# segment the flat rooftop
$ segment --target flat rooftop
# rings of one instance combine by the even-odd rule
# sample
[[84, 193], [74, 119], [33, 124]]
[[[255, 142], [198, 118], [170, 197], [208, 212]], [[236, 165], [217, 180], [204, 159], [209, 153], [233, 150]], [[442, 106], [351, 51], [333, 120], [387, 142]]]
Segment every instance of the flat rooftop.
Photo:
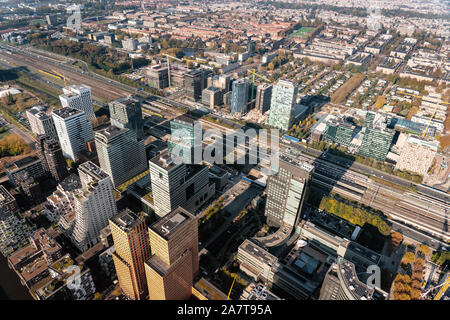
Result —
[[130, 129], [124, 128], [120, 128], [112, 125], [104, 129], [100, 130], [95, 133], [95, 136], [101, 139], [105, 140], [106, 143], [108, 140], [113, 138], [119, 135], [124, 132], [128, 131]]
[[271, 263], [272, 265], [277, 262], [278, 262], [278, 259], [267, 251], [252, 242], [248, 239], [247, 239], [241, 244], [242, 245], [238, 248], [244, 250], [252, 255], [262, 262], [265, 263]]
[[4, 186], [0, 185], [0, 205], [3, 206], [8, 203], [12, 201], [15, 201], [15, 198], [8, 192]]
[[62, 107], [64, 108], [57, 109], [52, 112], [54, 114], [64, 119], [71, 117], [78, 114], [84, 113], [83, 111], [76, 109], [68, 107]]
[[90, 161], [84, 163], [79, 166], [78, 170], [83, 172], [89, 175], [98, 180], [102, 180], [110, 176], [106, 173], [99, 167]]
[[5, 163], [5, 168], [7, 168], [10, 172], [13, 171], [21, 169], [40, 161], [41, 160], [37, 157], [33, 156], [28, 156], [26, 157], [13, 162], [6, 164]]
[[177, 166], [178, 164], [174, 162], [174, 160], [170, 153], [166, 150], [150, 160], [150, 162], [151, 162], [160, 167], [168, 171]]
[[195, 219], [194, 216], [184, 209], [179, 207], [167, 215], [157, 222], [153, 224], [150, 228], [155, 232], [164, 238], [169, 239], [176, 231], [181, 226], [193, 219]]
[[135, 213], [130, 210], [127, 209], [122, 211], [118, 214], [111, 218], [111, 221], [118, 227], [122, 230], [126, 232], [127, 232], [133, 229], [138, 225], [142, 223], [142, 221]]

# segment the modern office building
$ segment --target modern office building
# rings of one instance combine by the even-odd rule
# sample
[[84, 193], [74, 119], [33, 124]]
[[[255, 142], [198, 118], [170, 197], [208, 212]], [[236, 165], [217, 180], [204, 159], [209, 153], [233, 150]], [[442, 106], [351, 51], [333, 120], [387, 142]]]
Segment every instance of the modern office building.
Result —
[[58, 138], [55, 126], [52, 117], [48, 115], [43, 111], [36, 107], [34, 107], [29, 110], [28, 109], [26, 113], [30, 127], [33, 133], [40, 135], [44, 134], [56, 139]]
[[146, 69], [147, 79], [148, 77], [148, 83], [150, 87], [155, 88], [161, 90], [166, 88], [169, 87], [169, 77], [168, 66], [159, 64], [150, 67]]
[[263, 113], [267, 112], [270, 108], [271, 103], [272, 91], [273, 86], [270, 84], [262, 84], [257, 87], [257, 88], [255, 105], [256, 109]]
[[137, 99], [132, 96], [129, 96], [110, 102], [109, 105], [111, 124], [118, 127], [131, 129], [135, 132], [138, 138], [142, 138], [144, 135], [144, 126], [143, 119], [141, 102]]
[[156, 214], [160, 217], [163, 217], [180, 206], [193, 213], [215, 194], [215, 187], [214, 183], [210, 183], [208, 175], [209, 169], [205, 166], [194, 164], [186, 164], [183, 162], [177, 164], [174, 160], [173, 156], [166, 151], [150, 160], [149, 164], [150, 168], [151, 183]]
[[378, 113], [373, 116], [371, 112], [367, 114], [365, 122], [365, 126], [362, 130], [363, 137], [361, 145], [358, 151], [359, 155], [373, 158], [380, 161], [384, 161], [388, 155], [395, 134], [395, 130], [388, 128], [388, 119], [382, 114]]
[[214, 87], [218, 88], [224, 93], [225, 93], [231, 90], [231, 86], [230, 88], [231, 83], [230, 79], [230, 75], [224, 74], [220, 74], [222, 75], [213, 75], [208, 77], [207, 82], [207, 87]]
[[284, 80], [280, 80], [274, 85], [273, 85], [271, 101], [270, 112], [268, 120], [268, 124], [273, 127], [284, 130], [289, 130], [293, 123], [294, 119], [294, 114], [295, 108], [298, 89], [297, 85], [292, 82]]
[[246, 78], [235, 80], [232, 85], [231, 108], [231, 114], [245, 114], [248, 110], [248, 105], [250, 97], [249, 96], [251, 88], [251, 81]]
[[113, 185], [116, 187], [131, 179], [144, 171], [148, 168], [147, 160], [145, 150], [144, 141], [137, 138], [134, 131], [127, 128], [121, 128], [114, 126], [110, 126], [95, 133], [95, 143], [98, 157], [101, 169], [107, 173], [111, 178]]
[[328, 122], [325, 131], [323, 135], [325, 141], [338, 144], [347, 147], [349, 146], [352, 140], [355, 133], [356, 127], [340, 118], [336, 119], [333, 119]]
[[378, 288], [369, 287], [366, 283], [367, 276], [362, 276], [366, 272], [358, 272], [355, 269], [355, 264], [346, 259], [338, 259], [339, 261], [332, 264], [325, 277], [321, 288], [319, 300], [383, 300], [387, 298], [387, 293]]
[[83, 111], [68, 107], [63, 107], [63, 108], [52, 111], [52, 116], [54, 121], [59, 140], [64, 156], [74, 161], [78, 161], [78, 153], [86, 148], [87, 142], [94, 139], [92, 125]]
[[64, 94], [59, 96], [61, 103], [63, 108], [68, 107], [76, 109], [84, 112], [87, 118], [87, 119], [91, 120], [95, 118], [95, 115], [92, 102], [91, 89], [90, 87], [83, 85], [72, 85], [67, 88], [63, 88]]
[[265, 212], [268, 224], [273, 226], [280, 227], [284, 226], [295, 227], [298, 225], [303, 203], [308, 194], [314, 169], [313, 166], [305, 162], [300, 162], [292, 160], [282, 155], [279, 162], [279, 169], [277, 174], [269, 177], [267, 184], [267, 196]]
[[148, 291], [144, 265], [151, 255], [150, 245], [148, 232], [144, 221], [134, 213], [128, 209], [121, 212], [117, 215], [111, 218], [109, 222], [115, 248], [113, 255], [114, 264], [121, 289], [124, 294], [134, 300], [141, 300], [147, 298]]
[[60, 182], [68, 175], [66, 162], [62, 152], [61, 146], [57, 140], [46, 135], [38, 135], [37, 138], [36, 148], [38, 156], [41, 161], [44, 171], [49, 172], [56, 181]]
[[75, 219], [73, 233], [71, 238], [76, 246], [83, 252], [98, 242], [100, 237], [100, 230], [107, 226], [109, 219], [117, 214], [117, 209], [113, 193], [113, 187], [110, 176], [92, 162], [85, 162], [79, 166], [78, 171], [81, 180], [82, 188], [75, 191], [74, 195]]
[[185, 73], [184, 77], [185, 91], [186, 96], [190, 99], [196, 101], [200, 100], [202, 95], [202, 91], [206, 86], [204, 82], [206, 82], [205, 75], [205, 71], [201, 70], [196, 69], [198, 70], [193, 70], [189, 72]]
[[[202, 129], [201, 122], [195, 120], [189, 117], [183, 115], [173, 119], [170, 123], [171, 131], [171, 135], [167, 143], [169, 153], [175, 156], [182, 158], [186, 164], [194, 164], [194, 153], [195, 147], [202, 149], [201, 141], [202, 139]], [[197, 129], [200, 135], [196, 140], [194, 134]]]
[[187, 211], [179, 207], [157, 222], [152, 225], [149, 229], [152, 257], [146, 261], [145, 268], [149, 291], [149, 300], [185, 300], [190, 298], [192, 293], [193, 279], [197, 275], [199, 268], [198, 243], [198, 222], [196, 218]]
[[222, 90], [216, 87], [208, 87], [202, 91], [202, 103], [208, 107], [210, 108], [214, 108], [214, 107], [222, 104], [223, 102], [223, 97]]

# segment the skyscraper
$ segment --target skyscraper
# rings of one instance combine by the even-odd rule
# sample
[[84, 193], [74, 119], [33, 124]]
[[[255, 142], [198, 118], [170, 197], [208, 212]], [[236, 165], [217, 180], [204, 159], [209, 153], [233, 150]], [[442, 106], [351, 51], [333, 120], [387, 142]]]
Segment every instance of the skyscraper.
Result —
[[203, 74], [201, 70], [194, 70], [185, 74], [185, 93], [188, 98], [195, 101], [199, 100], [201, 97], [204, 87], [202, 84], [204, 80], [203, 79]]
[[305, 162], [298, 163], [284, 156], [280, 157], [278, 173], [269, 177], [267, 184], [267, 198], [265, 212], [268, 224], [273, 226], [280, 227], [287, 225], [294, 228], [298, 224], [303, 203], [308, 194], [311, 182], [312, 174], [315, 167]]
[[169, 85], [169, 76], [168, 69], [167, 65], [162, 65], [158, 64], [150, 67], [145, 70], [147, 70], [147, 74], [148, 82], [150, 87], [162, 90], [163, 89], [167, 88]]
[[117, 209], [113, 193], [113, 187], [110, 176], [93, 163], [89, 161], [79, 165], [78, 172], [81, 180], [82, 188], [74, 192], [75, 223], [72, 235], [72, 239], [75, 245], [83, 252], [99, 241], [100, 230], [108, 225], [108, 220], [117, 214]]
[[95, 115], [92, 102], [91, 92], [91, 88], [87, 86], [83, 85], [73, 85], [63, 89], [64, 94], [59, 96], [63, 108], [64, 107], [70, 107], [85, 112], [87, 118], [90, 120], [95, 118]]
[[380, 113], [376, 113], [368, 112], [365, 121], [365, 126], [362, 130], [363, 137], [361, 145], [358, 151], [359, 155], [373, 158], [380, 161], [384, 161], [388, 155], [395, 134], [395, 130], [388, 128], [388, 120], [386, 116]]
[[53, 111], [52, 114], [58, 136], [64, 156], [76, 161], [78, 160], [78, 153], [85, 148], [88, 141], [93, 140], [94, 136], [92, 126], [90, 122], [83, 111], [68, 107], [64, 107]]
[[242, 114], [247, 112], [248, 108], [249, 96], [251, 84], [250, 79], [244, 78], [233, 82], [232, 86], [231, 109], [231, 114], [235, 114], [237, 113]]
[[142, 114], [142, 110], [140, 101], [136, 99], [132, 96], [129, 96], [110, 102], [109, 105], [111, 124], [118, 127], [131, 129], [135, 132], [138, 138], [142, 138], [144, 135], [144, 124]]
[[52, 117], [48, 115], [37, 107], [34, 107], [26, 112], [29, 124], [32, 132], [38, 135], [44, 134], [56, 139], [58, 138], [55, 126]]
[[125, 295], [135, 300], [145, 299], [148, 294], [147, 283], [145, 273], [144, 263], [150, 258], [151, 254], [148, 231], [144, 221], [131, 211], [127, 209], [121, 212], [117, 215], [111, 218], [109, 222], [113, 239], [115, 250], [113, 257], [115, 267], [120, 286]]
[[215, 194], [215, 184], [209, 182], [209, 169], [205, 166], [194, 164], [176, 163], [173, 157], [166, 151], [150, 160], [149, 164], [150, 168], [151, 183], [155, 208], [155, 212], [159, 217], [163, 217], [175, 209], [180, 206], [193, 213]]
[[273, 127], [284, 130], [288, 130], [292, 125], [296, 100], [298, 89], [297, 85], [292, 82], [284, 80], [280, 80], [273, 86], [272, 93], [270, 111], [269, 119], [268, 120], [268, 124]]
[[38, 155], [41, 161], [44, 171], [50, 172], [52, 176], [57, 182], [61, 182], [68, 174], [67, 169], [66, 162], [62, 152], [61, 147], [58, 141], [46, 135], [38, 135], [37, 138], [38, 142], [36, 143], [36, 147]]
[[257, 88], [255, 105], [256, 109], [263, 113], [267, 112], [270, 108], [272, 94], [272, 90], [273, 86], [270, 84], [262, 84], [257, 87]]
[[175, 300], [190, 299], [192, 292], [193, 280], [197, 273], [199, 268], [198, 245], [198, 222], [196, 218], [187, 211], [181, 208], [177, 208], [162, 219], [154, 224], [149, 229], [152, 256], [145, 264], [145, 271], [148, 284], [150, 300]]
[[113, 185], [116, 187], [124, 183], [147, 169], [147, 161], [144, 144], [143, 140], [137, 138], [135, 132], [127, 128], [121, 128], [114, 126], [110, 126], [105, 129], [95, 132], [95, 143], [99, 160], [100, 166], [111, 178]]
[[[170, 123], [171, 131], [171, 135], [168, 141], [168, 150], [170, 154], [183, 158], [184, 162], [187, 164], [194, 164], [194, 155], [195, 145], [197, 141], [194, 137], [194, 126], [199, 130], [199, 134], [202, 134], [202, 129], [201, 122], [195, 120], [189, 117], [183, 115], [173, 119]], [[202, 146], [200, 137], [197, 147], [201, 150]]]

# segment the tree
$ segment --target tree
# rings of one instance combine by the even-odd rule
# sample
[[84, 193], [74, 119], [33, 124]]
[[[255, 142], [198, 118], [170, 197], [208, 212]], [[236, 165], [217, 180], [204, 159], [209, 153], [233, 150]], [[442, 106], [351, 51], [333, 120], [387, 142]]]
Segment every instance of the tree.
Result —
[[379, 96], [378, 95], [376, 102], [376, 108], [379, 109], [383, 107], [386, 103], [387, 101], [385, 96], [383, 95]]
[[94, 294], [94, 300], [101, 300], [103, 299], [103, 295], [101, 293], [97, 292]]
[[402, 243], [403, 239], [403, 237], [401, 233], [397, 232], [393, 232], [392, 234], [391, 232], [391, 243], [394, 248], [398, 246], [398, 245]]
[[401, 264], [408, 265], [406, 264], [411, 264], [415, 259], [415, 254], [412, 252], [406, 252], [403, 257], [401, 261]]

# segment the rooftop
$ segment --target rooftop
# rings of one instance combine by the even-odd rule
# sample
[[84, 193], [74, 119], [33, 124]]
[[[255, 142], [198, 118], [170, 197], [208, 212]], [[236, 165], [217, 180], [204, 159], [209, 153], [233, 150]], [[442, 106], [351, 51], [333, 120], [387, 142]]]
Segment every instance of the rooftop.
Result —
[[193, 219], [195, 219], [194, 216], [184, 209], [180, 207], [168, 214], [160, 220], [152, 225], [150, 228], [152, 230], [164, 238], [168, 240], [175, 232], [179, 227]]
[[111, 221], [118, 227], [122, 230], [126, 232], [130, 231], [138, 225], [142, 223], [142, 221], [135, 213], [128, 209], [126, 209], [121, 212], [115, 216], [111, 218]]
[[99, 167], [90, 161], [84, 163], [79, 166], [78, 170], [87, 174], [96, 179], [100, 181], [109, 177], [107, 173], [106, 173]]
[[68, 107], [64, 107], [59, 109], [53, 110], [53, 112], [52, 113], [64, 119], [80, 114], [84, 114], [84, 112], [83, 111]]

